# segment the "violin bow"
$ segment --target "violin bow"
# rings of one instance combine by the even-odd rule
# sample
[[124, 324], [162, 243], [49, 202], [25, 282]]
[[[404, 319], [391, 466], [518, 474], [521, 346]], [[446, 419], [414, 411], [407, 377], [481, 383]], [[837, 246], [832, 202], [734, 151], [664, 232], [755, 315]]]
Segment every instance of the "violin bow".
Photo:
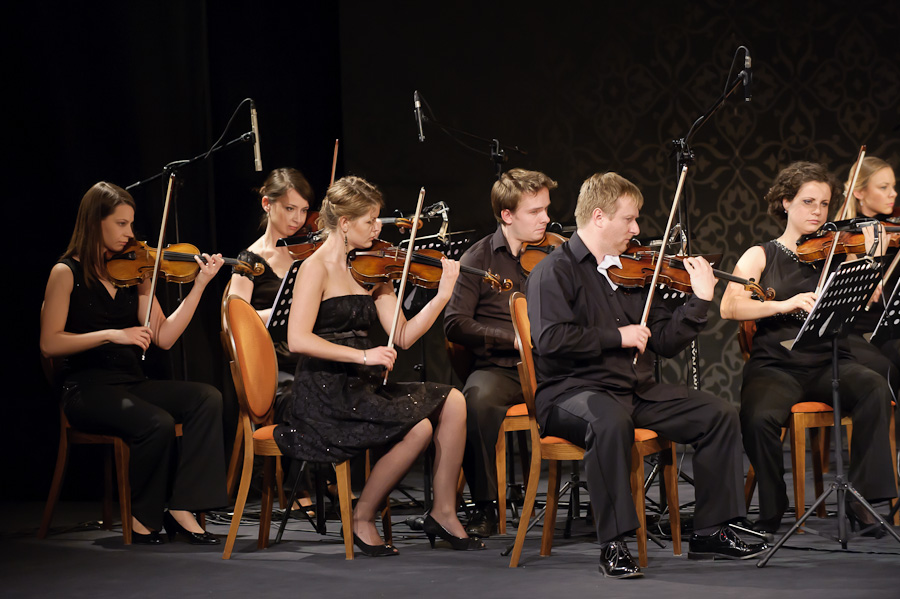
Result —
[[[649, 313], [655, 290], [664, 259], [665, 247], [664, 243], [660, 249], [647, 297], [640, 324], [642, 326], [646, 326], [649, 317]], [[688, 169], [687, 165], [684, 165], [680, 175], [668, 221], [662, 239], [667, 240], [670, 234], [681, 194]], [[637, 364], [640, 353], [636, 351], [633, 361], [633, 365]]]
[[[160, 230], [155, 261], [151, 279], [151, 285], [148, 304], [144, 321], [144, 326], [149, 327], [152, 310], [163, 251], [163, 245], [168, 214], [174, 186], [175, 178], [175, 174], [173, 171], [169, 177]], [[146, 351], [142, 355], [142, 360], [145, 359]]]
[[334, 149], [332, 166], [329, 187], [334, 183], [338, 156], [339, 140], [340, 139], [336, 139]]
[[[394, 338], [399, 320], [405, 287], [413, 254], [414, 245], [425, 194], [425, 188], [422, 187], [419, 193], [415, 215], [412, 222], [409, 244], [409, 248], [406, 253], [402, 275], [393, 318], [392, 325], [387, 345], [388, 348], [393, 348]], [[387, 383], [389, 370], [385, 370], [383, 384]]]
[[[866, 145], [862, 145], [859, 152], [854, 171], [849, 183], [845, 196], [844, 202], [838, 220], [845, 220], [849, 205], [849, 201], [856, 183], [866, 152]], [[820, 294], [822, 290], [838, 244], [840, 232], [835, 230], [834, 238], [828, 255], [824, 264], [822, 272], [815, 291], [816, 295]]]

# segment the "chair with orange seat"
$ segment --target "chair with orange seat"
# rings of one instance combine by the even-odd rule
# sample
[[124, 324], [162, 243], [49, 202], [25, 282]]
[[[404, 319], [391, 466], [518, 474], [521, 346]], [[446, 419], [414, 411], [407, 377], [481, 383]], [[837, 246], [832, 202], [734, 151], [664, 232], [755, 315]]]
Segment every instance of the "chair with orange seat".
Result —
[[[782, 442], [789, 431], [796, 517], [798, 521], [806, 511], [805, 496], [806, 431], [809, 431], [812, 459], [815, 497], [821, 496], [824, 491], [823, 474], [828, 467], [827, 444], [828, 434], [823, 430], [834, 425], [833, 407], [825, 403], [812, 401], [798, 403], [792, 406], [790, 419], [782, 430]], [[744, 360], [748, 360], [752, 346], [752, 339], [756, 329], [755, 321], [741, 321], [738, 333], [739, 342]], [[751, 463], [745, 483], [745, 499], [747, 508], [749, 509], [756, 483], [755, 478], [755, 471]], [[894, 475], [896, 485], [897, 479], [897, 459], [894, 416], [892, 411], [890, 417], [890, 441]], [[852, 434], [852, 416], [843, 415], [841, 419], [841, 425], [847, 428], [848, 448]], [[824, 503], [818, 506], [816, 513], [818, 517], [823, 518], [827, 515]], [[900, 524], [900, 514], [894, 514], [894, 524]], [[896, 504], [896, 499], [890, 503]]]
[[[525, 501], [510, 561], [510, 567], [516, 567], [520, 559], [529, 521], [533, 515], [542, 460], [549, 461], [549, 475], [545, 516], [540, 555], [547, 556], [551, 554], [560, 482], [559, 462], [565, 460], [583, 460], [584, 449], [558, 437], [541, 437], [535, 414], [534, 394], [537, 386], [531, 345], [530, 324], [527, 313], [527, 301], [522, 293], [516, 292], [509, 298], [513, 323], [520, 350], [519, 373], [528, 414], [532, 445], [532, 456]], [[631, 472], [630, 479], [634, 505], [641, 525], [636, 532], [640, 566], [647, 567], [647, 537], [644, 498], [644, 456], [659, 453], [665, 482], [667, 504], [673, 508], [670, 512], [670, 521], [674, 555], [681, 555], [681, 538], [675, 455], [675, 445], [669, 441], [661, 438], [653, 431], [645, 429], [635, 429], [635, 441], [632, 449]]]
[[[526, 404], [520, 403], [509, 407], [500, 428], [495, 446], [496, 474], [498, 489], [498, 528], [499, 534], [506, 534], [507, 476], [507, 433], [517, 432], [524, 483], [527, 485], [528, 468], [527, 445], [527, 438], [526, 433], [529, 429]], [[452, 368], [459, 379], [464, 383], [470, 374], [474, 358], [473, 354], [460, 344], [447, 340], [446, 344], [448, 356]], [[459, 487], [463, 487], [463, 477]]]
[[[112, 530], [113, 512], [112, 508], [113, 466], [114, 460], [123, 538], [124, 545], [130, 545], [132, 540], [131, 491], [129, 475], [130, 449], [122, 437], [112, 435], [85, 433], [70, 426], [61, 401], [59, 406], [60, 422], [60, 436], [57, 460], [47, 502], [37, 536], [42, 540], [48, 534], [54, 510], [60, 495], [67, 465], [70, 445], [108, 445], [111, 451], [106, 452], [104, 462], [104, 495], [102, 507], [102, 527], [107, 530]], [[59, 386], [59, 365], [58, 361], [42, 356], [42, 366], [47, 380], [56, 391]], [[183, 436], [182, 424], [175, 424], [175, 436]], [[203, 514], [200, 514], [199, 523], [204, 524]]]
[[[272, 419], [277, 380], [277, 361], [274, 347], [268, 332], [253, 307], [240, 297], [231, 296], [226, 299], [225, 312], [232, 371], [240, 405], [240, 418], [243, 448], [242, 472], [233, 516], [223, 554], [223, 559], [230, 559], [249, 491], [254, 455], [264, 456], [264, 476], [258, 542], [259, 549], [267, 548], [273, 502], [273, 484], [275, 463], [282, 455], [273, 438], [274, 425]], [[352, 516], [349, 460], [336, 465], [338, 494], [346, 557], [353, 560]], [[384, 536], [390, 536], [387, 529]]]

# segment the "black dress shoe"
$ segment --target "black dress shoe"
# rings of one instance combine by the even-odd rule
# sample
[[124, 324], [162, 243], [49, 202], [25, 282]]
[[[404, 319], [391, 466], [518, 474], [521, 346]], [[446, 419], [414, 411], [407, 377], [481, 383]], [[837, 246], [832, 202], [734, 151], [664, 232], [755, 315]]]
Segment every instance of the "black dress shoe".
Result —
[[143, 534], [132, 531], [131, 535], [132, 537], [132, 544], [151, 545], [159, 545], [163, 544], [162, 538], [160, 536], [158, 531], [152, 531], [148, 534]]
[[598, 569], [605, 577], [618, 579], [642, 577], [643, 573], [638, 565], [631, 556], [624, 541], [612, 541], [605, 546], [599, 561]]
[[861, 536], [873, 537], [880, 540], [886, 533], [884, 528], [864, 506], [856, 501], [851, 501], [847, 498], [846, 503], [846, 513], [851, 525], [851, 531], [861, 530]]
[[432, 549], [435, 549], [435, 538], [440, 538], [448, 542], [453, 550], [471, 551], [478, 550], [482, 550], [486, 548], [484, 544], [479, 538], [473, 537], [457, 537], [453, 535], [448, 531], [429, 514], [427, 514], [423, 523], [423, 529], [429, 540]]
[[465, 529], [468, 535], [480, 538], [488, 538], [497, 533], [498, 523], [498, 518], [496, 513], [492, 507], [475, 511], [466, 525]]
[[172, 541], [175, 536], [180, 533], [186, 537], [191, 544], [198, 545], [215, 545], [220, 543], [219, 539], [214, 535], [207, 531], [200, 533], [190, 532], [177, 522], [168, 510], [164, 515], [164, 525], [169, 541]]
[[710, 535], [702, 535], [694, 534], [690, 537], [688, 558], [699, 560], [726, 559], [747, 559], [757, 556], [769, 549], [768, 543], [748, 544], [741, 539], [729, 525], [723, 525], [714, 533]]

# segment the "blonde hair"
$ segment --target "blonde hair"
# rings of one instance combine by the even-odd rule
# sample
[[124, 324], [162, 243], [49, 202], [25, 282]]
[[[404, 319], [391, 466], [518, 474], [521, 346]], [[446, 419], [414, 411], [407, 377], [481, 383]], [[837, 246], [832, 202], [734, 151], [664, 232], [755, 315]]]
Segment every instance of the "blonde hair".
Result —
[[516, 168], [503, 173], [497, 181], [493, 184], [491, 192], [491, 202], [494, 215], [498, 223], [503, 223], [501, 214], [505, 209], [515, 213], [523, 194], [535, 194], [543, 188], [550, 190], [557, 188], [558, 184], [542, 172], [525, 170]]
[[636, 185], [614, 172], [597, 173], [585, 180], [580, 189], [575, 211], [576, 224], [578, 228], [585, 226], [590, 221], [592, 213], [598, 208], [610, 218], [616, 213], [617, 199], [625, 195], [630, 196], [639, 210], [643, 204], [643, 198], [642, 194]]
[[336, 181], [329, 187], [322, 204], [317, 224], [319, 228], [328, 231], [337, 230], [339, 218], [346, 217], [351, 220], [365, 215], [374, 208], [381, 209], [384, 204], [381, 192], [377, 187], [362, 178], [354, 176], [347, 176]]
[[[890, 164], [879, 158], [872, 156], [866, 156], [863, 160], [857, 180], [849, 199], [849, 204], [847, 208], [847, 218], [854, 218], [859, 216], [859, 199], [855, 196], [855, 192], [865, 189], [868, 185], [871, 178], [874, 174], [886, 168], [892, 168]], [[845, 195], [849, 187], [857, 164], [855, 161], [850, 168], [847, 180], [843, 187]]]

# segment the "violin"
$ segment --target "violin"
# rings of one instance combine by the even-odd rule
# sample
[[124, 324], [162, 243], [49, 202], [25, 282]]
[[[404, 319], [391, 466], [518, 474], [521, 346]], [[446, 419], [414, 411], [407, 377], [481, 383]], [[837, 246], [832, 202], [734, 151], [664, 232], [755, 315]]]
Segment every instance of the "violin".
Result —
[[299, 235], [307, 235], [318, 231], [318, 226], [317, 222], [319, 217], [319, 211], [309, 211], [305, 222], [296, 233]]
[[[397, 280], [401, 278], [407, 251], [380, 240], [376, 240], [371, 248], [366, 250], [353, 250], [348, 256], [348, 263], [352, 275], [356, 281], [362, 285], [370, 285]], [[441, 259], [445, 256], [436, 250], [425, 249], [412, 252], [408, 279], [410, 283], [423, 288], [434, 289], [438, 287], [442, 273]], [[463, 265], [460, 266], [461, 272], [479, 276], [485, 280], [497, 292], [511, 290], [512, 282], [508, 279], [500, 280], [498, 276], [490, 272]]]
[[[382, 217], [378, 219], [381, 220], [382, 224], [392, 224], [397, 226], [401, 233], [406, 233], [410, 231], [412, 227], [412, 219], [405, 217]], [[417, 229], [421, 229], [425, 221], [420, 219], [418, 221]]]
[[[138, 241], [132, 238], [121, 252], [110, 257], [107, 263], [107, 271], [111, 281], [117, 287], [127, 287], [138, 284], [152, 276], [157, 254], [157, 249], [150, 247], [146, 242]], [[201, 255], [198, 248], [190, 244], [181, 243], [168, 246], [163, 252], [159, 273], [169, 282], [184, 283], [192, 282], [199, 272], [199, 266], [193, 257]], [[245, 262], [230, 258], [224, 258], [225, 264], [233, 266], [236, 272], [257, 276], [263, 274], [265, 268], [262, 263], [251, 265]]]
[[[798, 241], [796, 254], [799, 260], [807, 263], [825, 260], [834, 242], [836, 231], [825, 231], [821, 229], [815, 233], [801, 237]], [[863, 232], [845, 231], [839, 231], [837, 243], [834, 254], [865, 254], [868, 250]], [[888, 241], [888, 247], [900, 247], [900, 237], [891, 234]], [[885, 226], [884, 230], [888, 233], [895, 233], [900, 232], [900, 226]]]
[[[607, 271], [610, 280], [617, 285], [628, 288], [639, 288], [651, 283], [658, 258], [658, 253], [649, 251], [638, 251], [619, 255], [623, 267], [610, 267]], [[685, 256], [665, 256], [656, 282], [679, 292], [692, 293], [692, 289], [689, 275], [685, 269], [683, 262]], [[716, 269], [712, 269], [716, 278], [740, 284], [747, 290], [751, 291], [752, 297], [760, 301], [771, 300], [775, 298], [775, 291], [771, 287], [765, 290], [752, 279], [744, 279]]]
[[560, 245], [568, 239], [561, 235], [547, 231], [541, 241], [535, 244], [523, 243], [522, 248], [519, 254], [519, 262], [526, 276], [530, 274], [534, 267]]
[[321, 246], [325, 239], [323, 235], [319, 230], [305, 235], [299, 235], [287, 238], [281, 238], [276, 241], [276, 247], [286, 247], [288, 251], [294, 260], [304, 260], [310, 256]]

